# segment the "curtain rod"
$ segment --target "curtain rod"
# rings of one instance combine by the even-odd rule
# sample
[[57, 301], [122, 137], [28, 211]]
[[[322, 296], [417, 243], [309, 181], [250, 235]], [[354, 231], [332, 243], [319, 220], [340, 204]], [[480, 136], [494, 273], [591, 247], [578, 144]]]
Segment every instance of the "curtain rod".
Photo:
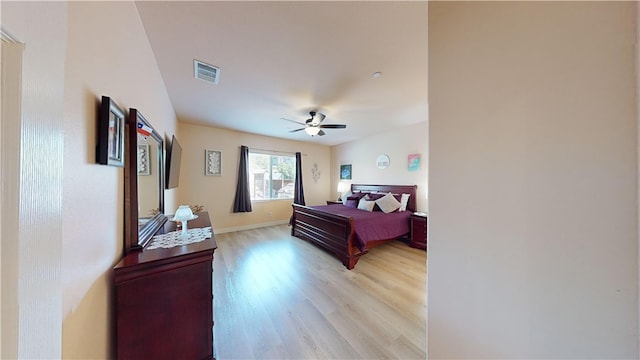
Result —
[[[274, 150], [261, 149], [249, 147], [250, 150], [255, 150], [264, 152], [277, 153], [290, 155], [294, 155], [295, 157], [295, 152], [289, 152]], [[306, 153], [302, 153], [302, 156], [307, 156], [307, 154]]]

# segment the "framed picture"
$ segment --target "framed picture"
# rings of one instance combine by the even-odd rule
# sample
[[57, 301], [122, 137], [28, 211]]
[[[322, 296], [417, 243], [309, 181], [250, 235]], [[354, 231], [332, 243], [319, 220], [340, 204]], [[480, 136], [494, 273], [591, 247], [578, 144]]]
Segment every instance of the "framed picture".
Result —
[[340, 168], [340, 180], [351, 180], [352, 178], [352, 165], [350, 164], [346, 165], [341, 165]]
[[412, 154], [408, 155], [408, 171], [418, 171], [420, 168], [420, 154]]
[[96, 154], [96, 162], [99, 164], [116, 166], [120, 167], [124, 167], [124, 141], [125, 119], [123, 110], [109, 97], [102, 96], [98, 120], [98, 134]]
[[390, 159], [388, 155], [384, 154], [380, 154], [376, 159], [376, 164], [377, 168], [382, 170], [387, 168], [388, 167], [390, 163]]
[[220, 151], [205, 149], [205, 176], [221, 176], [221, 153]]
[[151, 174], [150, 163], [149, 159], [150, 155], [149, 151], [150, 151], [148, 144], [138, 144], [137, 147], [137, 174], [147, 176]]

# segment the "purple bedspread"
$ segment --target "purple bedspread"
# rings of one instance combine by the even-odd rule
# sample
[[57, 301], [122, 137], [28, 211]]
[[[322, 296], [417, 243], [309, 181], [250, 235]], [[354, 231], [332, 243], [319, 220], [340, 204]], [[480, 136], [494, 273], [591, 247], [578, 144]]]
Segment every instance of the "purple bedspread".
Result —
[[341, 204], [330, 204], [332, 205], [312, 206], [312, 208], [334, 214], [341, 215], [353, 218], [356, 245], [362, 252], [366, 247], [367, 242], [375, 240], [384, 240], [397, 238], [409, 232], [409, 219], [412, 212], [408, 211], [387, 213], [380, 211], [375, 211], [371, 212], [345, 206]]

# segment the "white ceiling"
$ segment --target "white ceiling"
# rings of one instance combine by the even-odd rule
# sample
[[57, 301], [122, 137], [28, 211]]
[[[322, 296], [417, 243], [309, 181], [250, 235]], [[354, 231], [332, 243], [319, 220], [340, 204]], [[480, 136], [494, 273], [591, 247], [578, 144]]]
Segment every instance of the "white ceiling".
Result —
[[[338, 2], [330, 1], [308, 2], [279, 2], [211, 1], [205, 2], [165, 1], [157, 2], [139, 1], [137, 7], [178, 119], [183, 122], [208, 125], [276, 137], [333, 145], [427, 120], [427, 2], [380, 2]], [[305, 122], [310, 110], [318, 110], [326, 115], [323, 124], [339, 123], [348, 125], [346, 129], [325, 129], [326, 136], [311, 137], [303, 131], [292, 133], [288, 131], [301, 127], [282, 118]], [[193, 59], [220, 67], [219, 83], [215, 85], [193, 78]], [[379, 71], [383, 75], [375, 79], [372, 74]]]

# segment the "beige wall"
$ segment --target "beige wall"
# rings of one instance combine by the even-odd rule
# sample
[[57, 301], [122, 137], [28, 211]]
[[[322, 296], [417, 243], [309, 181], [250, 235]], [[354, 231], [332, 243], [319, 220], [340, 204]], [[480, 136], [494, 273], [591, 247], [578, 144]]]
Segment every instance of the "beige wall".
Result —
[[638, 359], [638, 224], [635, 42], [635, 3], [506, 3], [429, 3], [430, 183], [430, 222], [428, 276], [428, 355], [430, 359], [455, 358], [585, 358]]
[[[95, 164], [96, 104], [101, 95], [111, 96], [127, 113], [130, 107], [137, 108], [162, 136], [175, 133], [176, 119], [135, 5], [131, 2], [68, 2], [68, 42], [66, 57], [64, 117], [64, 179], [62, 269], [63, 358], [110, 358], [111, 322], [111, 268], [121, 258], [123, 243], [123, 168]], [[167, 201], [171, 208], [175, 201], [172, 192], [167, 192]]]
[[[428, 123], [424, 121], [417, 124], [404, 127], [366, 138], [334, 146], [331, 149], [331, 198], [338, 198], [337, 187], [340, 180], [340, 165], [352, 164], [352, 180], [346, 183], [373, 184], [417, 185], [417, 210], [427, 211], [428, 207], [427, 195]], [[407, 171], [408, 154], [421, 154], [421, 165], [419, 171]], [[376, 158], [381, 154], [387, 154], [390, 159], [390, 166], [385, 169], [378, 169], [376, 165]]]
[[[210, 215], [214, 231], [218, 233], [288, 222], [292, 212], [291, 199], [256, 202], [252, 203], [253, 212], [249, 213], [232, 213], [238, 170], [239, 147], [244, 144], [250, 148], [292, 153], [299, 152], [306, 155], [302, 157], [303, 175], [303, 186], [307, 205], [322, 205], [329, 198], [330, 180], [330, 147], [306, 142], [298, 142], [234, 131], [179, 122], [178, 140], [183, 147], [182, 162], [178, 191], [180, 204], [203, 205]], [[204, 153], [205, 149], [222, 151], [222, 176], [204, 176]], [[316, 163], [321, 174], [317, 182], [313, 179], [311, 170]], [[175, 208], [171, 209], [167, 208], [168, 213], [175, 212]]]

